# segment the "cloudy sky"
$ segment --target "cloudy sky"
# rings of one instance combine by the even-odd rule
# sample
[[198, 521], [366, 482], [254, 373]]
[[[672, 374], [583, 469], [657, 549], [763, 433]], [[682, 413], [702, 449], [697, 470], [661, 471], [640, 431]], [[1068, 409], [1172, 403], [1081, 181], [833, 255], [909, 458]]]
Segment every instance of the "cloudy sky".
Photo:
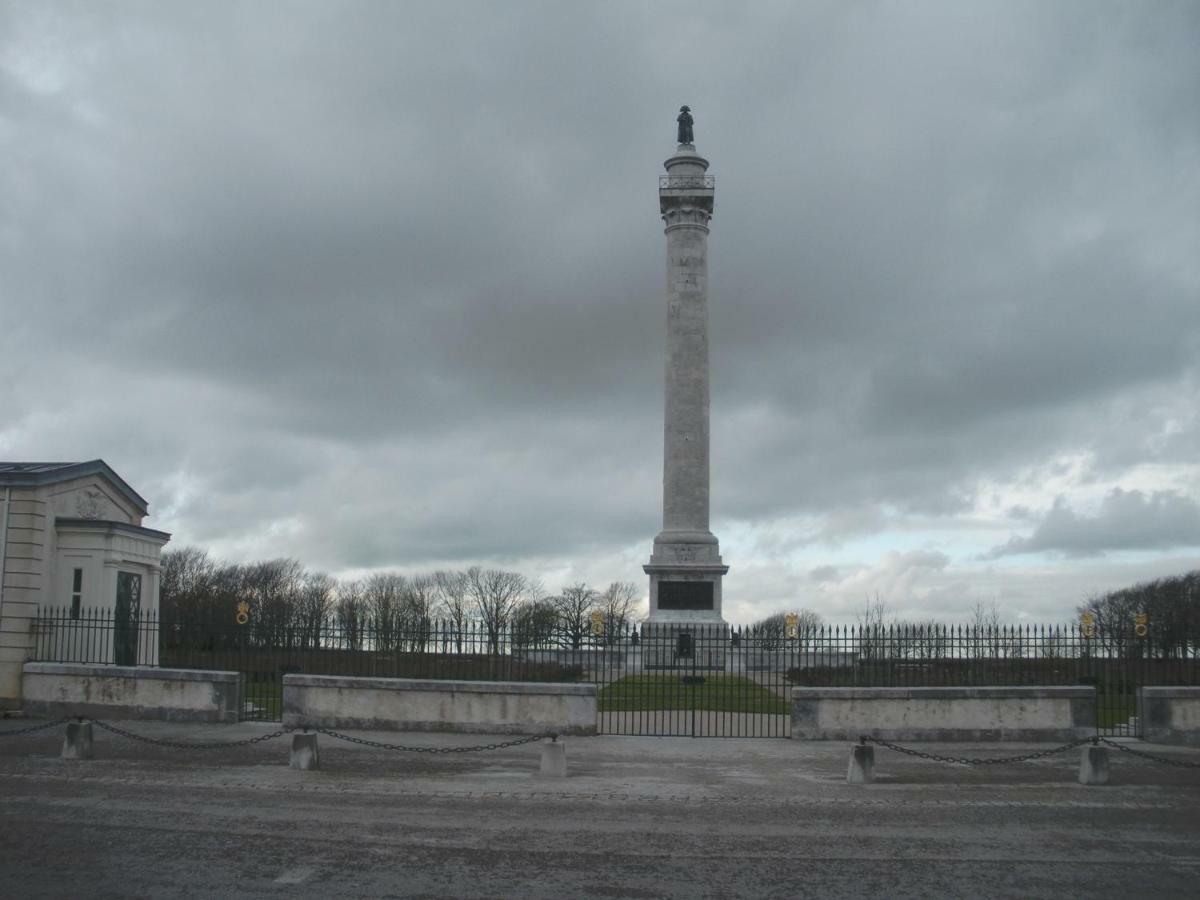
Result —
[[665, 248], [655, 193], [680, 104], [689, 104], [718, 189], [710, 242], [714, 528], [727, 563], [726, 616], [735, 623], [801, 605], [845, 621], [876, 593], [903, 617], [963, 620], [981, 599], [1025, 620], [1063, 620], [1087, 594], [1200, 565], [1200, 3], [1104, 2], [473, 3], [0, 3], [0, 459], [107, 461], [152, 502], [148, 524], [231, 560], [289, 555], [339, 575], [485, 563], [517, 568], [555, 587], [569, 581], [637, 581], [660, 525]]

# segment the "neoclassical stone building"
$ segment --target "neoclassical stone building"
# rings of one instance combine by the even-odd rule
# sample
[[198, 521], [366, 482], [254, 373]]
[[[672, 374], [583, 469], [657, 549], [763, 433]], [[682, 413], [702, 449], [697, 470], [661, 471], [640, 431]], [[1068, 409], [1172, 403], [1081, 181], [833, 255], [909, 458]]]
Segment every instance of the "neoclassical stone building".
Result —
[[[32, 621], [39, 608], [60, 607], [68, 619], [94, 608], [129, 615], [158, 609], [160, 553], [171, 535], [141, 526], [149, 504], [101, 459], [78, 463], [0, 463], [0, 633], [0, 708], [20, 706], [22, 665], [33, 651]], [[76, 644], [75, 651], [96, 661], [132, 664], [130, 637], [113, 634], [89, 647]], [[141, 662], [156, 662], [152, 647], [149, 659], [143, 651]]]

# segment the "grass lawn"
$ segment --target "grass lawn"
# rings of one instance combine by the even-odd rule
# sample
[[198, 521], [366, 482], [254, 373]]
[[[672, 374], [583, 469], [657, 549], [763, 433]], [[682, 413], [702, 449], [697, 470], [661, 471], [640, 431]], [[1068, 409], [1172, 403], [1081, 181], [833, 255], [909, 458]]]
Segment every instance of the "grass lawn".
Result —
[[1098, 694], [1097, 699], [1097, 709], [1098, 727], [1103, 728], [1126, 724], [1130, 718], [1137, 714], [1136, 697], [1132, 694]]
[[671, 710], [699, 710], [729, 712], [787, 714], [791, 711], [785, 700], [748, 678], [718, 673], [707, 675], [703, 684], [683, 684], [680, 675], [663, 673], [626, 676], [602, 688], [597, 695], [599, 712]]
[[250, 673], [244, 683], [244, 697], [246, 705], [244, 712], [257, 710], [257, 714], [249, 717], [260, 719], [270, 719], [279, 717], [281, 709], [282, 684], [278, 676], [271, 673]]

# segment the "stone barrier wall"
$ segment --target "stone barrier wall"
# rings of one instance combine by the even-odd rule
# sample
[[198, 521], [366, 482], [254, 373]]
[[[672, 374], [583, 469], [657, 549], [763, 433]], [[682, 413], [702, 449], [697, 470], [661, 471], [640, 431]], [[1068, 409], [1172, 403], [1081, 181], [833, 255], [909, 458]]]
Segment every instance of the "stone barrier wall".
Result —
[[47, 716], [82, 716], [113, 719], [148, 719], [224, 723], [237, 723], [242, 703], [243, 679], [241, 673], [231, 672], [112, 666], [94, 664], [30, 662], [23, 665], [22, 706], [27, 714]]
[[1138, 700], [1138, 713], [1145, 740], [1164, 743], [1200, 744], [1200, 687], [1172, 686], [1140, 688]]
[[285, 675], [283, 691], [283, 724], [288, 727], [314, 727], [379, 730], [469, 732], [499, 734], [534, 734], [552, 731], [562, 734], [591, 735], [597, 732], [597, 690], [595, 684], [449, 681], [305, 675]]
[[803, 740], [857, 740], [860, 735], [895, 741], [1068, 741], [1090, 737], [1095, 733], [1096, 707], [1094, 687], [1087, 686], [1058, 687], [811, 688], [792, 688], [792, 738]]

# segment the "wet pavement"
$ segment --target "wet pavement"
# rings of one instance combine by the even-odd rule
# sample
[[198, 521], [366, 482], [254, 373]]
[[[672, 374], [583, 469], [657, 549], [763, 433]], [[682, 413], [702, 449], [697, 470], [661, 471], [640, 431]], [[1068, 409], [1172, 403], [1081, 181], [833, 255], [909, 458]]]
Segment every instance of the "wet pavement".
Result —
[[[859, 786], [845, 784], [848, 744], [775, 740], [603, 737], [566, 739], [569, 777], [551, 780], [538, 775], [539, 744], [465, 753], [399, 753], [320, 737], [321, 771], [288, 769], [289, 736], [222, 750], [186, 750], [141, 744], [96, 729], [94, 760], [61, 760], [62, 727], [37, 735], [0, 738], [0, 872], [7, 897], [423, 896], [436, 897], [930, 897], [1195, 896], [1200, 872], [1200, 769], [1174, 768], [1110, 751], [1113, 779], [1107, 787], [1078, 785], [1079, 749], [1031, 762], [975, 768], [910, 758], [882, 748], [876, 751], [877, 783]], [[142, 735], [166, 739], [229, 741], [270, 734], [277, 725], [201, 726], [138, 722], [119, 724]], [[356, 736], [432, 749], [504, 742], [509, 737], [355, 732]], [[947, 755], [993, 757], [1044, 749], [1036, 745], [919, 745]], [[1200, 763], [1200, 750], [1135, 744], [1128, 746]]]

